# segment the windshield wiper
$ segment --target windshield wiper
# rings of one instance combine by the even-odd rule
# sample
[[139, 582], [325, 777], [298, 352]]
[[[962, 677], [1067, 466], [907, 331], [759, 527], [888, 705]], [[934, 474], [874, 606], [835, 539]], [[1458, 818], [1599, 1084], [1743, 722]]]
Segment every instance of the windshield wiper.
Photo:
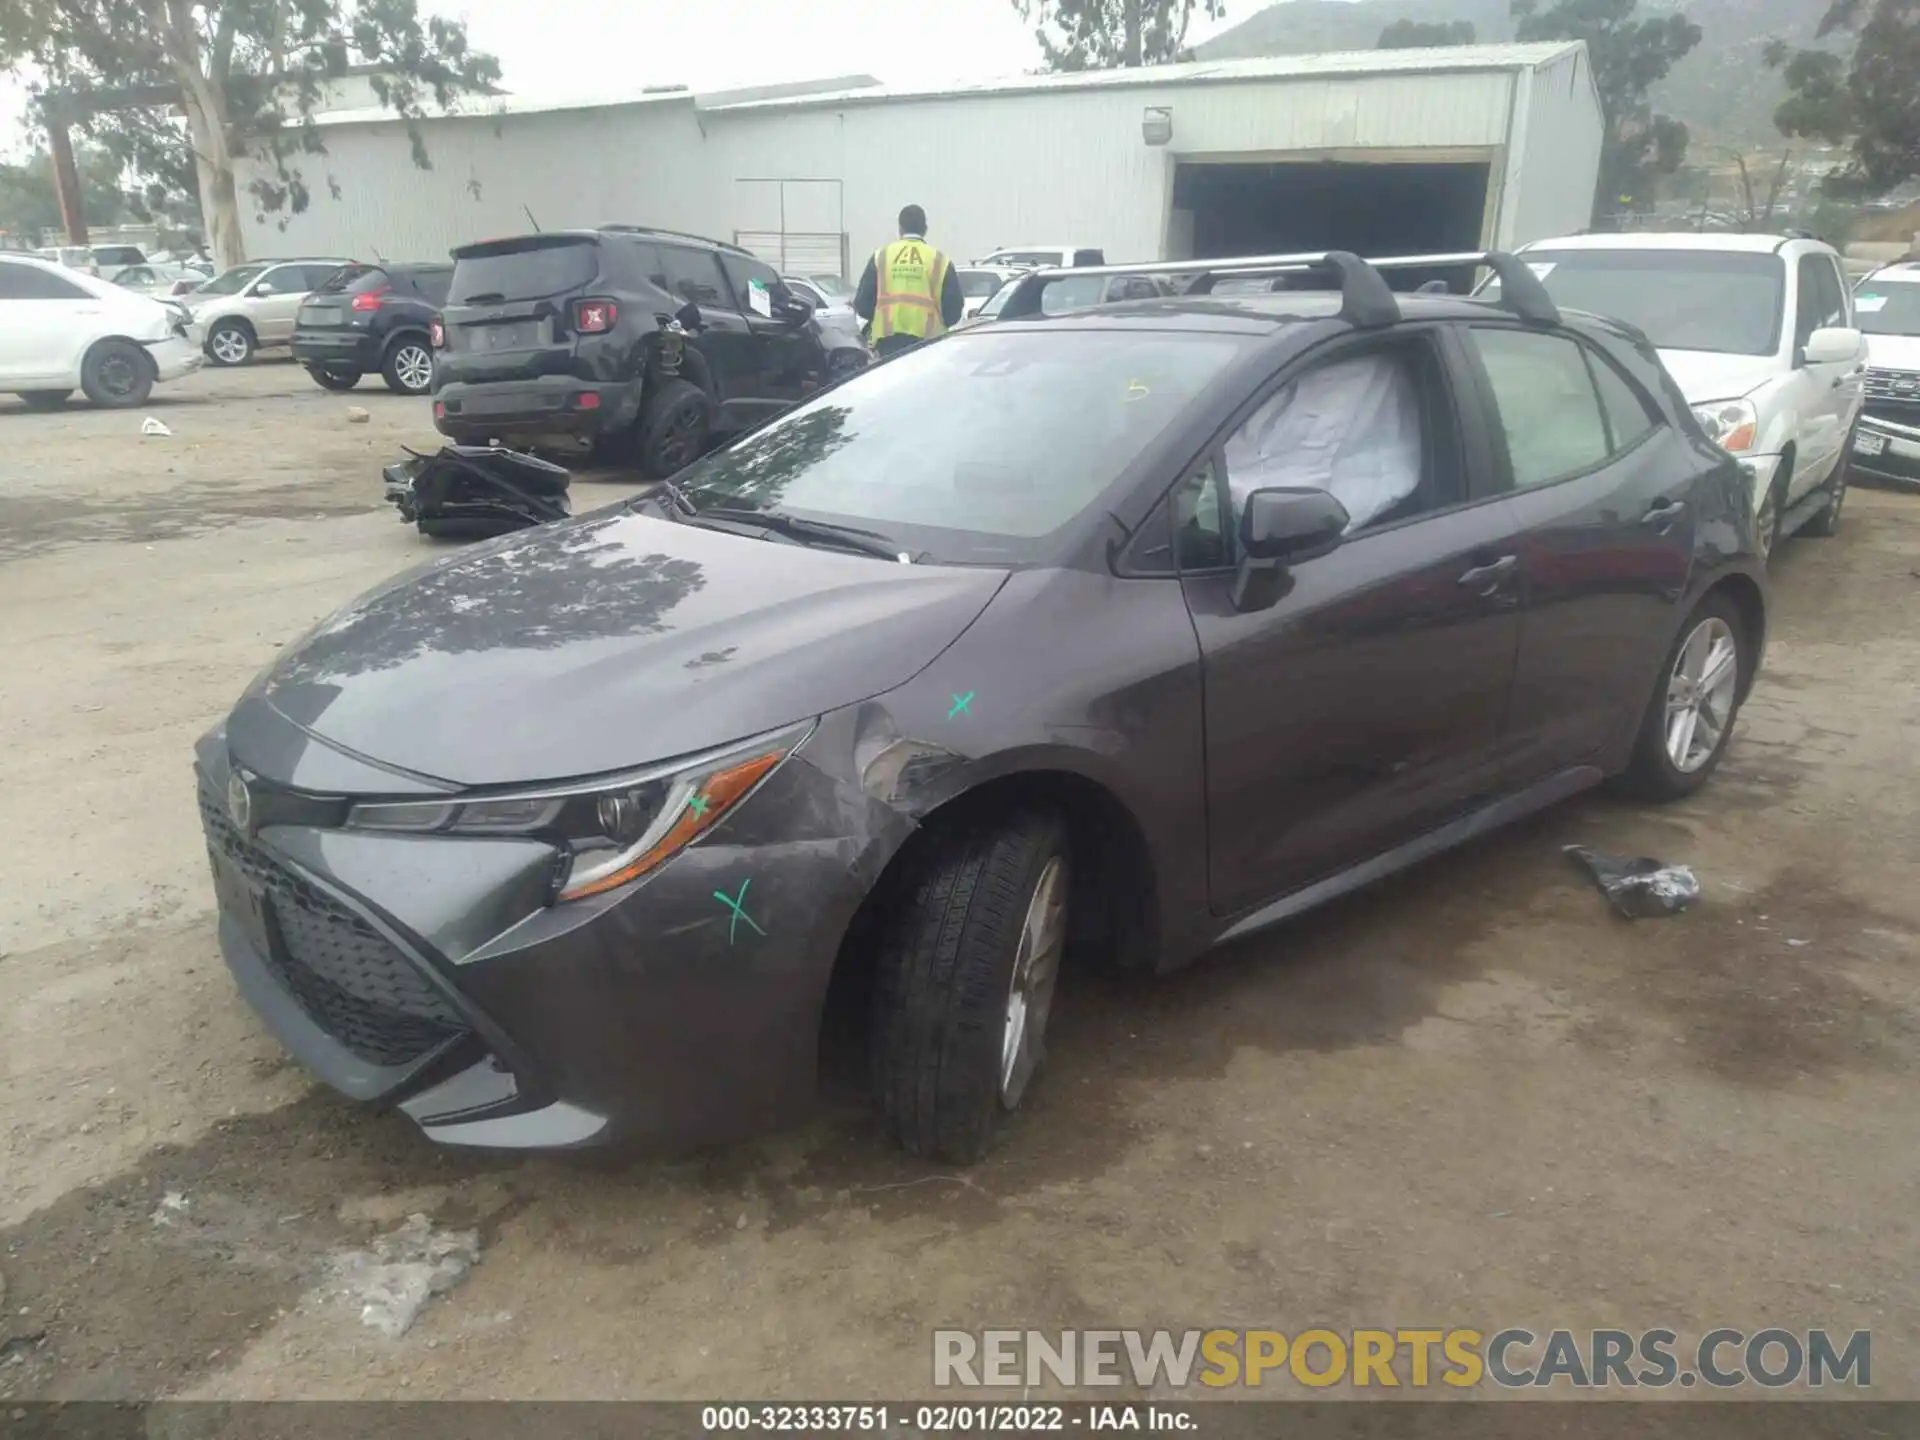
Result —
[[707, 507], [696, 511], [699, 520], [715, 520], [759, 526], [798, 541], [812, 540], [907, 564], [913, 563], [913, 556], [896, 541], [879, 532], [796, 517], [782, 512], [726, 507]]

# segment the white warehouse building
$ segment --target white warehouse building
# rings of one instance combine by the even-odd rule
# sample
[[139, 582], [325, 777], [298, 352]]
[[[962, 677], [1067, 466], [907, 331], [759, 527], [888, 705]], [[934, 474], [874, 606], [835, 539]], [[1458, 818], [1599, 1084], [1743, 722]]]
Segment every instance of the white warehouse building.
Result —
[[417, 169], [404, 125], [374, 110], [319, 115], [328, 154], [307, 158], [313, 197], [305, 213], [247, 217], [249, 254], [436, 260], [457, 244], [506, 235], [617, 222], [680, 230], [740, 243], [787, 272], [856, 274], [870, 250], [894, 234], [897, 211], [910, 201], [926, 208], [933, 240], [959, 260], [1011, 245], [1097, 246], [1111, 262], [1335, 248], [1378, 254], [1505, 247], [1587, 227], [1591, 215], [1603, 124], [1585, 46], [1558, 42], [1207, 61], [1120, 71], [1026, 77], [944, 90], [891, 89], [863, 79], [703, 95], [681, 90], [546, 102], [495, 96], [420, 126], [433, 168]]

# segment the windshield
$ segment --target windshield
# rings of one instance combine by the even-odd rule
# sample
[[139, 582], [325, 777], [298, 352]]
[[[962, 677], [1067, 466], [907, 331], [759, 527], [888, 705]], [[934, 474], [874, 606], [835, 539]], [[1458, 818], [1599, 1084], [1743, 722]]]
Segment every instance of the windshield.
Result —
[[983, 270], [960, 270], [959, 281], [964, 295], [970, 299], [991, 296], [999, 287], [1002, 282], [999, 274], [993, 271]]
[[1065, 278], [1045, 283], [1041, 296], [1041, 313], [1052, 315], [1086, 309], [1101, 303], [1105, 295], [1108, 276], [1087, 276]]
[[[1625, 250], [1525, 251], [1522, 256], [1558, 305], [1625, 321], [1644, 331], [1656, 348], [1761, 356], [1778, 352], [1786, 271], [1781, 257], [1771, 254], [1716, 251]], [[1483, 294], [1498, 296], [1497, 280]]]
[[599, 268], [598, 246], [594, 241], [582, 239], [541, 240], [528, 238], [457, 255], [448, 297], [451, 305], [542, 299], [571, 292], [593, 279]]
[[696, 505], [769, 509], [883, 532], [908, 550], [948, 561], [1005, 564], [1031, 557], [1037, 541], [1072, 521], [1100, 496], [1226, 365], [1243, 341], [1217, 334], [1127, 333], [984, 327], [913, 350], [854, 378], [684, 471], [676, 480]]
[[1034, 250], [1030, 251], [1001, 251], [989, 257], [987, 263], [1008, 266], [1036, 268], [1059, 267], [1063, 262], [1063, 252], [1059, 250]]
[[384, 288], [388, 283], [388, 276], [384, 269], [378, 266], [356, 265], [347, 265], [329, 275], [315, 290], [315, 294], [364, 293]]
[[807, 277], [809, 283], [825, 295], [838, 300], [852, 299], [854, 292], [840, 276], [815, 275]]
[[1854, 307], [1859, 328], [1870, 335], [1911, 336], [1920, 337], [1920, 284], [1904, 283], [1876, 286], [1868, 280], [1854, 296]]
[[236, 266], [204, 283], [197, 293], [212, 295], [230, 295], [238, 293], [267, 269], [266, 263]]

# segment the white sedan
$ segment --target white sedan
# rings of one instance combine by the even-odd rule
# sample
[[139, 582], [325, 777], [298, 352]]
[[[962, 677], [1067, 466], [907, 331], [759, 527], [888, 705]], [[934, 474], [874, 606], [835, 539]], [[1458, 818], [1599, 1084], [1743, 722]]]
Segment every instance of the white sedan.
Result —
[[77, 387], [97, 406], [130, 407], [145, 402], [156, 382], [176, 379], [200, 368], [204, 357], [188, 334], [189, 316], [181, 305], [128, 291], [94, 276], [23, 255], [0, 253], [0, 391], [17, 393], [32, 409], [57, 409]]

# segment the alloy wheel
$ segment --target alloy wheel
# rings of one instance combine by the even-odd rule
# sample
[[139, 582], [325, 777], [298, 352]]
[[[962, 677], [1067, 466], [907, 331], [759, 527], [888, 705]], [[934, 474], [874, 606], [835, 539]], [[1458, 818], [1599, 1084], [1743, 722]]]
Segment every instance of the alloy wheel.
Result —
[[1064, 947], [1067, 891], [1065, 859], [1057, 853], [1048, 860], [1033, 890], [1022, 927], [1005, 1010], [999, 1093], [1003, 1108], [1016, 1108], [1044, 1053], [1044, 1034]]
[[1666, 744], [1669, 761], [1683, 774], [1691, 774], [1704, 767], [1716, 752], [1732, 716], [1739, 675], [1737, 641], [1730, 625], [1718, 616], [1708, 616], [1695, 627], [1679, 650], [1669, 681], [1666, 706]]
[[227, 327], [215, 332], [208, 343], [216, 358], [226, 364], [235, 365], [243, 362], [248, 356], [249, 346], [244, 334], [235, 327]]
[[409, 345], [401, 348], [394, 356], [394, 370], [403, 387], [411, 393], [423, 393], [431, 387], [433, 375], [433, 362], [431, 354], [425, 349], [417, 345]]

